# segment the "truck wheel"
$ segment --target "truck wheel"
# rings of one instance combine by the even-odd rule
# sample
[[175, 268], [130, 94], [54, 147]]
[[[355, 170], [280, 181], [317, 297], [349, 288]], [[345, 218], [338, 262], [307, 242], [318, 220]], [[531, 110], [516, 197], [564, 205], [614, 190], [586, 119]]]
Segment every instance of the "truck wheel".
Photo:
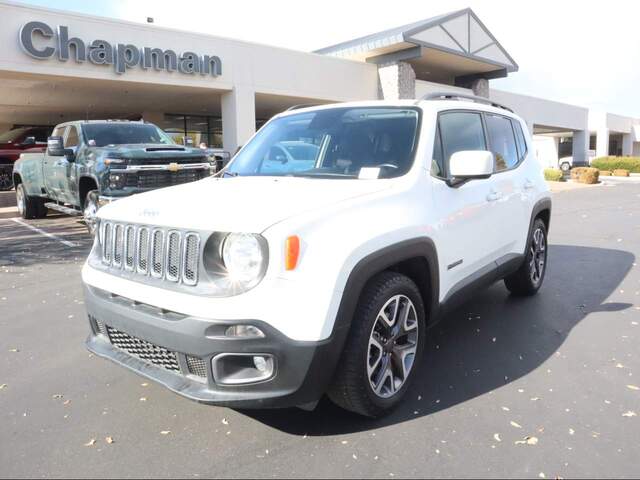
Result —
[[504, 279], [507, 288], [512, 294], [522, 296], [528, 296], [536, 294], [543, 282], [546, 271], [547, 261], [547, 233], [545, 223], [539, 218], [534, 221], [532, 232], [531, 232], [525, 260], [519, 270]]
[[566, 173], [570, 171], [571, 167], [571, 165], [567, 162], [563, 162], [560, 166], [561, 171], [566, 174]]
[[29, 219], [44, 218], [47, 213], [47, 209], [44, 204], [44, 199], [37, 197], [28, 196], [25, 191], [23, 184], [19, 183], [16, 188], [16, 199], [18, 211], [23, 219]]
[[0, 191], [8, 191], [12, 189], [14, 185], [13, 186], [13, 181], [11, 171], [9, 170], [4, 171], [0, 170]]
[[98, 190], [91, 190], [86, 195], [84, 204], [83, 209], [83, 215], [85, 224], [90, 234], [94, 234], [96, 226], [96, 218], [97, 212], [99, 208], [98, 199]]
[[368, 417], [378, 417], [388, 413], [400, 403], [419, 367], [425, 344], [425, 312], [422, 297], [415, 283], [404, 275], [393, 272], [383, 272], [372, 279], [365, 288], [359, 301], [348, 338], [328, 394], [330, 399], [342, 408]]

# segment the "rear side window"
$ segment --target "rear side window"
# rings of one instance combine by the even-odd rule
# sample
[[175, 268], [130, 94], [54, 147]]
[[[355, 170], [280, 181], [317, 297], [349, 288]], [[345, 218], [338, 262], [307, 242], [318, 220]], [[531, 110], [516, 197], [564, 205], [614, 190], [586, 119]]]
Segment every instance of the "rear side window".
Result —
[[441, 114], [439, 120], [439, 126], [444, 157], [447, 163], [454, 153], [461, 151], [466, 151], [487, 150], [481, 114], [469, 112], [450, 112]]
[[528, 150], [525, 138], [520, 122], [515, 120], [511, 120], [516, 134], [516, 139], [518, 146], [519, 156], [519, 160], [522, 161], [528, 153]]
[[487, 131], [489, 139], [491, 150], [495, 158], [495, 168], [497, 172], [514, 168], [519, 162], [518, 152], [512, 124], [510, 119], [505, 117], [490, 114], [486, 114]]
[[431, 171], [432, 175], [437, 176], [435, 177], [445, 178], [446, 176], [444, 165], [443, 150], [439, 126], [436, 129], [434, 144], [434, 148], [432, 160]]
[[76, 127], [71, 126], [69, 129], [68, 135], [66, 139], [64, 144], [65, 148], [77, 147], [79, 144], [79, 140], [78, 133]]

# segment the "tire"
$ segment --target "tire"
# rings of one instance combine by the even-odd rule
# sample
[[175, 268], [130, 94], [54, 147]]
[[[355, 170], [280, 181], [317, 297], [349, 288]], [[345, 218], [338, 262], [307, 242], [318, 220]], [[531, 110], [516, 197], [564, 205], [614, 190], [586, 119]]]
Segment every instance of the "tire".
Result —
[[571, 168], [571, 165], [567, 162], [563, 162], [560, 166], [560, 170], [565, 174], [569, 172]]
[[0, 166], [0, 191], [10, 191], [14, 187], [13, 182], [12, 176], [12, 172], [10, 168], [3, 168], [3, 166]]
[[83, 206], [83, 214], [84, 222], [87, 228], [89, 233], [93, 235], [96, 227], [96, 223], [95, 216], [99, 208], [98, 199], [98, 190], [92, 190], [87, 193]]
[[530, 296], [536, 294], [542, 285], [547, 268], [547, 231], [544, 222], [538, 217], [534, 222], [532, 229], [529, 235], [525, 260], [519, 269], [514, 273], [504, 279], [505, 284], [508, 290], [513, 294], [519, 296]]
[[[337, 405], [352, 412], [369, 417], [379, 417], [390, 413], [402, 400], [419, 368], [424, 350], [426, 324], [424, 304], [419, 289], [411, 279], [404, 275], [393, 272], [384, 272], [371, 279], [365, 288], [358, 303], [348, 338], [328, 393], [329, 398]], [[402, 312], [408, 312], [403, 329], [399, 331]], [[391, 320], [391, 327], [380, 314], [384, 311]]]
[[47, 209], [44, 204], [45, 203], [44, 199], [27, 195], [22, 183], [19, 183], [16, 187], [16, 200], [19, 213], [23, 219], [31, 219], [44, 218], [47, 213]]

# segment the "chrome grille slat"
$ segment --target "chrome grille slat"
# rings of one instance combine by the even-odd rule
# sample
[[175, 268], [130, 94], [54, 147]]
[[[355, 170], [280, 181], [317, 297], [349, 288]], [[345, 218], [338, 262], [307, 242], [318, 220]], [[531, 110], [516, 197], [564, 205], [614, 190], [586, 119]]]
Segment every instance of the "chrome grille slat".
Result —
[[113, 256], [113, 267], [121, 267], [122, 263], [124, 247], [124, 238], [123, 240], [124, 232], [124, 227], [118, 223], [114, 228], [113, 241], [114, 245]]
[[154, 228], [151, 239], [151, 276], [158, 278], [162, 278], [164, 270], [164, 231]]
[[99, 236], [101, 259], [103, 263], [113, 269], [123, 270], [145, 276], [191, 286], [197, 285], [200, 261], [200, 235], [195, 232], [188, 232], [177, 230], [168, 230], [138, 225], [116, 223], [106, 220], [101, 223]]
[[129, 224], [125, 229], [125, 238], [124, 243], [125, 247], [124, 262], [124, 268], [128, 271], [133, 271], [135, 266], [135, 227]]

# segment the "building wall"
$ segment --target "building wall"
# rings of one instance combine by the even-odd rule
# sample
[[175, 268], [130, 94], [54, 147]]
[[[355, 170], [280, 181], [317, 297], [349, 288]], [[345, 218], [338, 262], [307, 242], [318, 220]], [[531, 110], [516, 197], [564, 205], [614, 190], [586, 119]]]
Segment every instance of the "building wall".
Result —
[[[229, 91], [236, 85], [248, 86], [256, 92], [331, 100], [348, 100], [377, 98], [377, 69], [375, 65], [339, 59], [332, 57], [296, 51], [142, 24], [118, 21], [71, 13], [14, 4], [0, 0], [0, 70], [119, 81], [124, 80], [147, 83], [193, 86]], [[74, 61], [61, 62], [54, 58], [43, 60], [33, 59], [22, 51], [18, 41], [18, 33], [21, 26], [30, 21], [42, 21], [55, 29], [60, 25], [68, 26], [70, 36], [77, 37], [88, 43], [99, 38], [113, 44], [119, 43], [132, 44], [138, 47], [155, 47], [174, 50], [178, 53], [193, 51], [201, 55], [218, 55], [222, 62], [222, 75], [216, 77], [144, 70], [139, 67], [132, 68], [123, 75], [115, 73], [113, 66], [78, 63]]]

